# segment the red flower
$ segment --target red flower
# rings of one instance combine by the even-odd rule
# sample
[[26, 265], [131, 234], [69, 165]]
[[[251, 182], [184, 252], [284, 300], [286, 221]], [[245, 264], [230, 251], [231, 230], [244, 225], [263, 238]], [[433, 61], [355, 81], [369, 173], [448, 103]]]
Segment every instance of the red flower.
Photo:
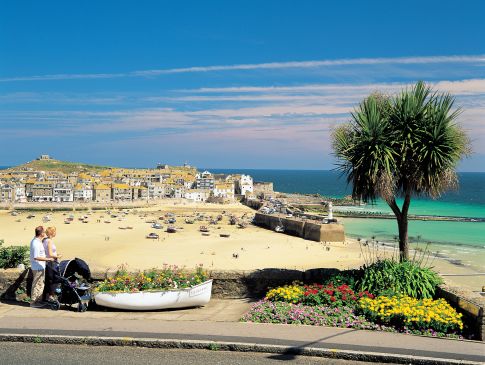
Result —
[[330, 300], [333, 302], [337, 301], [335, 300], [337, 299], [333, 296], [331, 296]]

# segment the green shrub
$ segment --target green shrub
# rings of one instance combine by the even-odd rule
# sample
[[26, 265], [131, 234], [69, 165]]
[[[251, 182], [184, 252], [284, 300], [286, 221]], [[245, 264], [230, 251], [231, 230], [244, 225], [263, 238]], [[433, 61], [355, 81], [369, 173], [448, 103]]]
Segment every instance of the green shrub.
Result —
[[435, 292], [437, 285], [441, 284], [442, 280], [437, 273], [430, 268], [422, 267], [417, 263], [410, 261], [399, 262], [389, 259], [383, 259], [375, 262], [367, 266], [362, 267], [361, 271], [361, 275], [358, 281], [358, 287], [360, 291], [368, 291], [376, 295], [404, 294], [419, 299], [428, 298], [432, 298]]
[[3, 241], [4, 240], [0, 240], [0, 269], [4, 269], [13, 268], [17, 267], [19, 264], [23, 264], [27, 266], [29, 263], [29, 246], [16, 246], [2, 247]]

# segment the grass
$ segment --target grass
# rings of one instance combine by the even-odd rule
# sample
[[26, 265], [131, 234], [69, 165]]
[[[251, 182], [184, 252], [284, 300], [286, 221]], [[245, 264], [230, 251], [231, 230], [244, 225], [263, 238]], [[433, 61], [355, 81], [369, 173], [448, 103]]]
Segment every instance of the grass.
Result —
[[58, 171], [64, 173], [78, 172], [89, 171], [100, 171], [112, 168], [112, 167], [96, 165], [82, 163], [62, 161], [56, 160], [33, 160], [33, 161], [14, 167], [10, 168], [10, 170], [17, 170], [25, 168], [30, 168], [34, 170], [51, 171]]

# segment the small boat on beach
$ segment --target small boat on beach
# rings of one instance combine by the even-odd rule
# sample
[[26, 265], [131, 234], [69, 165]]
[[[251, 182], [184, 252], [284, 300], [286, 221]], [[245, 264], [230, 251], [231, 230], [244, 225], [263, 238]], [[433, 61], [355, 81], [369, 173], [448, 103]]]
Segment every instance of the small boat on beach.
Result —
[[209, 232], [209, 229], [205, 226], [200, 226], [199, 229], [200, 232], [207, 232], [205, 233]]
[[194, 224], [194, 220], [192, 219], [185, 219], [185, 223], [188, 224]]
[[144, 311], [176, 308], [180, 308], [204, 306], [210, 301], [212, 286], [212, 279], [197, 285], [189, 288], [161, 291], [120, 292], [99, 292], [94, 295], [94, 299], [97, 305], [113, 308], [128, 310]]
[[285, 231], [283, 226], [282, 225], [278, 225], [274, 228], [275, 232], [280, 233], [284, 233], [284, 231]]
[[230, 234], [228, 233], [220, 233], [219, 236], [223, 238], [229, 238], [230, 236]]
[[155, 229], [161, 229], [164, 227], [159, 223], [153, 223], [151, 227]]
[[176, 227], [172, 226], [168, 226], [166, 230], [167, 233], [176, 233], [177, 231]]

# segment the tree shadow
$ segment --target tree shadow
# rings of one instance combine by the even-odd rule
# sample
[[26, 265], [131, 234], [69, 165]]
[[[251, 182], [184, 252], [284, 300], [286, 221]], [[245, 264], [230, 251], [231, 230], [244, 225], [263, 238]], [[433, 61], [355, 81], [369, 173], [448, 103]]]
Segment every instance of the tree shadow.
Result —
[[295, 360], [297, 356], [303, 354], [305, 348], [323, 341], [333, 338], [348, 334], [349, 333], [359, 331], [356, 329], [349, 329], [340, 333], [327, 336], [305, 344], [304, 345], [291, 347], [286, 350], [282, 353], [269, 356], [267, 358], [277, 360], [284, 361], [290, 361]]
[[17, 291], [23, 286], [21, 285], [25, 283], [24, 289], [22, 290], [26, 295], [30, 297], [30, 292], [32, 280], [32, 274], [30, 269], [25, 269], [13, 283], [9, 285], [2, 295], [0, 297], [1, 300], [10, 302], [17, 301]]

